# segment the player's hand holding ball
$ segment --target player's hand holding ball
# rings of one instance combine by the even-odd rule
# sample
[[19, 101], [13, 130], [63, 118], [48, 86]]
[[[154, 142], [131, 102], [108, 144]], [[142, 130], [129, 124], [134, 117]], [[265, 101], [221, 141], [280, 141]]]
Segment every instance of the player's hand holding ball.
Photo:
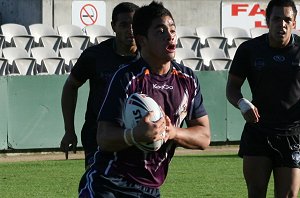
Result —
[[123, 121], [125, 126], [124, 133], [124, 141], [130, 146], [135, 146], [144, 151], [147, 152], [157, 151], [161, 147], [165, 140], [166, 120], [163, 112], [158, 104], [150, 97], [144, 94], [135, 93], [131, 95], [126, 101], [123, 113]]
[[165, 131], [166, 125], [165, 118], [164, 116], [155, 122], [152, 121], [152, 117], [154, 116], [154, 112], [153, 111], [149, 111], [148, 114], [139, 121], [136, 127], [134, 127], [134, 136], [136, 141], [141, 142], [147, 142], [158, 141], [164, 139], [165, 135]]

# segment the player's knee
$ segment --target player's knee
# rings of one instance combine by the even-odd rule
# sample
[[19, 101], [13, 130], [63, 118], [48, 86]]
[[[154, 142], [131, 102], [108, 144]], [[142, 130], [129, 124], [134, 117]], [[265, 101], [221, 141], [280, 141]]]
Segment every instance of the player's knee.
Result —
[[264, 185], [259, 185], [255, 184], [257, 185], [248, 185], [248, 197], [251, 198], [265, 198], [266, 196], [267, 191], [267, 187]]

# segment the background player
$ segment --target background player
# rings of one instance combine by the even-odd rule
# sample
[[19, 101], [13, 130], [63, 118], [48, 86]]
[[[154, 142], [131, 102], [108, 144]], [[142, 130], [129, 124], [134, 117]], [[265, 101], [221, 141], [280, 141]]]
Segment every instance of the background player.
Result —
[[90, 88], [84, 124], [81, 133], [81, 139], [85, 154], [85, 166], [91, 163], [88, 161], [92, 158], [97, 148], [96, 138], [97, 122], [96, 122], [99, 109], [104, 97], [106, 88], [113, 74], [122, 64], [126, 64], [139, 58], [139, 56], [132, 31], [132, 20], [134, 12], [140, 7], [130, 2], [124, 2], [117, 5], [114, 9], [112, 15], [112, 20], [111, 24], [112, 28], [115, 33], [115, 38], [109, 39], [95, 46], [90, 47], [84, 51], [76, 63], [64, 85], [61, 101], [65, 127], [65, 134], [61, 141], [61, 149], [65, 152], [67, 157], [70, 144], [74, 151], [76, 151], [77, 137], [75, 133], [74, 120], [78, 90], [88, 79], [89, 81]]
[[[227, 98], [234, 106], [240, 109], [246, 122], [241, 139], [240, 144], [239, 156], [243, 157], [243, 170], [248, 189], [248, 196], [252, 198], [257, 198], [266, 197], [268, 184], [272, 170], [274, 175], [275, 197], [297, 197], [300, 185], [300, 92], [300, 72], [299, 65], [300, 59], [299, 37], [291, 34], [293, 29], [295, 28], [297, 11], [293, 0], [273, 0], [269, 2], [266, 11], [266, 21], [269, 28], [269, 33], [243, 43], [238, 49], [232, 63], [229, 73], [227, 88]], [[244, 98], [241, 92], [241, 87], [247, 77], [249, 83], [253, 100], [251, 102]]]

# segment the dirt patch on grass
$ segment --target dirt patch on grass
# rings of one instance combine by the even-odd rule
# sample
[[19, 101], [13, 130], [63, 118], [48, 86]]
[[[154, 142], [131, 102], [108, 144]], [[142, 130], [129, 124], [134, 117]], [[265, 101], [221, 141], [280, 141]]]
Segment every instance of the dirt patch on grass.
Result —
[[[65, 160], [65, 154], [62, 152], [25, 152], [27, 153], [21, 152], [23, 153], [0, 153], [0, 163], [7, 162], [34, 161], [54, 160]], [[84, 159], [84, 152], [82, 151], [78, 151], [76, 154], [72, 153], [69, 154], [68, 159], [72, 160], [77, 159]]]
[[238, 152], [238, 145], [228, 145], [224, 146], [211, 146], [205, 150], [193, 150], [189, 149], [179, 148], [176, 150], [175, 155], [180, 155], [197, 154], [202, 154], [219, 153], [232, 153], [234, 154]]
[[[8, 152], [4, 153], [0, 153], [0, 163], [12, 162], [29, 161], [34, 161], [55, 160], [65, 160], [65, 154], [62, 152], [56, 151], [52, 151], [54, 152], [22, 152], [18, 153], [16, 152], [10, 153]], [[228, 145], [224, 146], [210, 146], [208, 149], [204, 150], [193, 150], [189, 149], [179, 148], [176, 150], [175, 155], [197, 155], [213, 153], [231, 153], [236, 154], [238, 150], [238, 146], [234, 145]], [[68, 156], [68, 159], [72, 160], [77, 159], [84, 159], [84, 153], [82, 150], [77, 152], [75, 155], [74, 153], [70, 152]]]

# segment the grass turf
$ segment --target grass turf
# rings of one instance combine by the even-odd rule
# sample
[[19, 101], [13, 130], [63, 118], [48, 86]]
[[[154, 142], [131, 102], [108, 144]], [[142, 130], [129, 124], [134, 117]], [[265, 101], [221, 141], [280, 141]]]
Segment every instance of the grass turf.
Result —
[[[164, 184], [161, 188], [161, 198], [180, 198], [184, 197], [189, 198], [205, 197], [218, 198], [234, 198], [247, 197], [246, 188], [242, 173], [242, 160], [237, 157], [235, 153], [225, 153], [219, 154], [209, 153], [211, 154], [183, 155], [179, 155], [174, 157], [171, 163], [168, 176]], [[72, 198], [77, 197], [77, 189], [80, 178], [83, 173], [84, 160], [53, 160], [49, 161], [25, 162], [18, 162], [0, 163], [0, 198], [12, 198], [25, 197], [38, 198], [42, 197], [53, 198]], [[273, 181], [271, 178], [267, 197], [273, 197]]]

